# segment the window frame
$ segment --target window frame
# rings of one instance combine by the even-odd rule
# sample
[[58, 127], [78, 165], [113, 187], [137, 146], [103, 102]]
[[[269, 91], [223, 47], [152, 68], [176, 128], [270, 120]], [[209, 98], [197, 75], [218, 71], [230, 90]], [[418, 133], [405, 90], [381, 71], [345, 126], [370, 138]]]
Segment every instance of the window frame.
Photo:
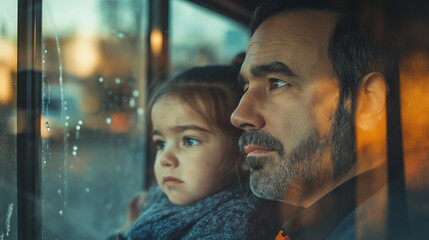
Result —
[[42, 236], [41, 209], [41, 136], [40, 130], [42, 83], [41, 61], [42, 57], [42, 0], [18, 0], [18, 40], [17, 106], [17, 126], [22, 126], [24, 130], [17, 134], [17, 167], [18, 235], [18, 240], [31, 239], [40, 240]]

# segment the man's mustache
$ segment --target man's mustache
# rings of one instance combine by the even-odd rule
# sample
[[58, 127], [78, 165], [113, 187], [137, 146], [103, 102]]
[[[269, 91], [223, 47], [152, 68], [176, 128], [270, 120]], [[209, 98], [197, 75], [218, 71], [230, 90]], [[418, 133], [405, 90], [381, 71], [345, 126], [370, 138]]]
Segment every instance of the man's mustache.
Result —
[[282, 143], [276, 138], [270, 134], [261, 130], [250, 130], [245, 132], [240, 136], [239, 141], [239, 148], [243, 155], [247, 155], [246, 154], [244, 150], [244, 146], [251, 145], [257, 146], [263, 148], [270, 149], [278, 152], [280, 156], [284, 154], [284, 148]]

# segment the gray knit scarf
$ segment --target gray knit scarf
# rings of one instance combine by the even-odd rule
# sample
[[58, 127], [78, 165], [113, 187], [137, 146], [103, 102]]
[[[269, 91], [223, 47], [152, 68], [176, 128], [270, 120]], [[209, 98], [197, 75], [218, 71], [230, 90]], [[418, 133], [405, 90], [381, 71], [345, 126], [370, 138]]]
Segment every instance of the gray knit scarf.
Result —
[[138, 219], [126, 234], [127, 239], [143, 239], [147, 240], [158, 239], [162, 240], [179, 239], [229, 239], [233, 240], [256, 239], [264, 239], [265, 230], [262, 226], [261, 219], [257, 209], [261, 206], [261, 201], [252, 194], [250, 190], [232, 189], [228, 189], [217, 193], [191, 205], [185, 206], [180, 206], [172, 204], [161, 190], [157, 187], [152, 187], [149, 193], [149, 196], [143, 207], [142, 213]]

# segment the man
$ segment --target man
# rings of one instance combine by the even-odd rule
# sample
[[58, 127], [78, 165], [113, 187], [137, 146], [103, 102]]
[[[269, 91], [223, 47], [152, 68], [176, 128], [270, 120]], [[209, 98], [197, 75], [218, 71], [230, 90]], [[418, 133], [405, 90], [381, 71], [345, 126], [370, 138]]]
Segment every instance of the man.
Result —
[[[251, 171], [250, 184], [253, 192], [259, 197], [305, 207], [302, 211], [283, 223], [282, 232], [291, 239], [406, 239], [412, 235], [409, 229], [406, 211], [395, 211], [406, 207], [403, 186], [401, 141], [398, 103], [398, 76], [397, 63], [390, 39], [383, 25], [372, 27], [378, 31], [366, 32], [365, 26], [360, 25], [358, 16], [329, 6], [324, 6], [318, 1], [270, 1], [256, 11], [251, 25], [253, 34], [248, 46], [240, 77], [245, 92], [239, 105], [231, 117], [232, 124], [246, 131], [241, 138], [241, 146]], [[389, 148], [396, 143], [396, 149]]]

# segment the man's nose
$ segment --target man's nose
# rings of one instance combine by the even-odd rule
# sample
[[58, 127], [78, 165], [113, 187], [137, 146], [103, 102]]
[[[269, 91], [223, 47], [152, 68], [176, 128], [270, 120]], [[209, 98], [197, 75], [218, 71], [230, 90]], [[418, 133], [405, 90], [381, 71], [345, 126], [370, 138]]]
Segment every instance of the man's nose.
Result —
[[167, 149], [169, 148], [165, 149], [161, 157], [161, 162], [160, 160], [161, 166], [166, 167], [170, 167], [174, 168], [178, 166], [179, 162], [178, 159], [174, 153], [175, 152], [171, 149]]
[[256, 95], [249, 91], [247, 91], [243, 96], [239, 104], [233, 113], [232, 113], [230, 121], [235, 127], [240, 128], [244, 130], [259, 129], [265, 126], [265, 121], [262, 112], [262, 107], [260, 99]]

